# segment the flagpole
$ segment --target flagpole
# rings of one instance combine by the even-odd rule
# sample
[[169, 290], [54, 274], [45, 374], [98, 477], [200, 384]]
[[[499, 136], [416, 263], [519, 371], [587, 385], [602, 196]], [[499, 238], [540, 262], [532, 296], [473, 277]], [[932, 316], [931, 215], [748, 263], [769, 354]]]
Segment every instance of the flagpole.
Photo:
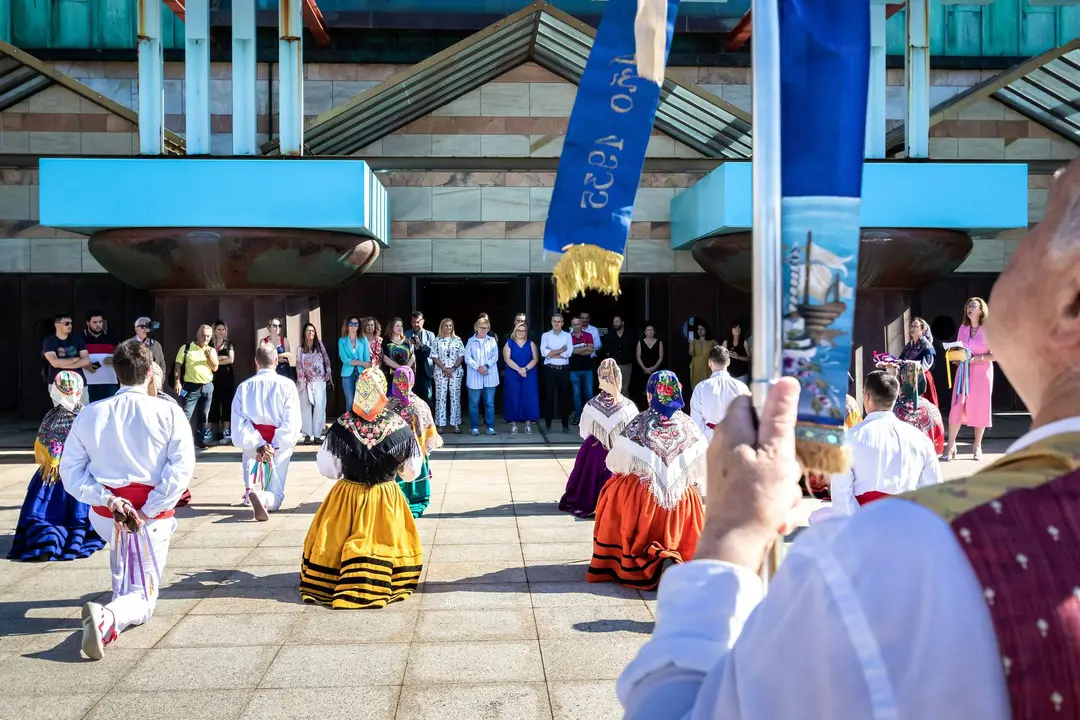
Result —
[[[752, 391], [755, 408], [760, 412], [770, 387], [779, 379], [781, 372], [781, 169], [780, 47], [778, 0], [752, 0], [752, 106], [753, 128], [752, 183], [753, 202], [752, 231], [753, 284], [752, 293], [753, 348], [752, 359]], [[783, 540], [780, 536], [771, 551], [762, 572], [766, 588], [782, 557]]]

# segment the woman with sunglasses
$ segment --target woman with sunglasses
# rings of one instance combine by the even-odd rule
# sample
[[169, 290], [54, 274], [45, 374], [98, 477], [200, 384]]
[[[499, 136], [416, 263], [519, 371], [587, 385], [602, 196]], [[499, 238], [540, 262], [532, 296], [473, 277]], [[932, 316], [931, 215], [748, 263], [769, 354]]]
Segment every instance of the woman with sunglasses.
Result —
[[340, 378], [346, 407], [350, 406], [354, 396], [357, 379], [362, 371], [370, 365], [370, 350], [368, 338], [360, 333], [361, 321], [357, 316], [349, 316], [342, 324], [340, 337], [338, 343], [338, 356], [342, 363]]
[[278, 363], [276, 368], [277, 374], [296, 380], [295, 372], [290, 363], [292, 358], [288, 341], [282, 334], [283, 327], [280, 318], [272, 318], [267, 325], [268, 335], [261, 341], [272, 345], [278, 350]]

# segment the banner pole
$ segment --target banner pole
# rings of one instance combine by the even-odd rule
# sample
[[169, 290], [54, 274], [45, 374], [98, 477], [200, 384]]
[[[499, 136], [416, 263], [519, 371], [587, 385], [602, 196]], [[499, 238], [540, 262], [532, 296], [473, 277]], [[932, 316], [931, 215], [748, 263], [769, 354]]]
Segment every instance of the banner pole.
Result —
[[[752, 300], [752, 393], [755, 408], [760, 412], [770, 387], [779, 379], [781, 372], [781, 116], [780, 47], [778, 0], [752, 0], [752, 108], [753, 126], [752, 187], [753, 206], [752, 225], [752, 267], [753, 277]], [[770, 552], [763, 571], [763, 580], [766, 588], [782, 557], [784, 539], [780, 536]]]

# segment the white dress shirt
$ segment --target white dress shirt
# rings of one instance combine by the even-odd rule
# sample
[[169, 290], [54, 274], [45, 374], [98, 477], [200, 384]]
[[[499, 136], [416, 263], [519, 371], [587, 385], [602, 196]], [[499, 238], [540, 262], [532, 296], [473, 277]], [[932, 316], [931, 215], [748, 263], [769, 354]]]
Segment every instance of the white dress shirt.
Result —
[[[867, 718], [1008, 720], [1010, 709], [1000, 653], [982, 589], [949, 524], [933, 512], [914, 503], [890, 500], [871, 504], [857, 514], [812, 526], [798, 536], [763, 599], [760, 578], [743, 568], [718, 561], [697, 560], [669, 569], [660, 583], [654, 635], [621, 675], [616, 688], [629, 720], [755, 720], [840, 718], [851, 720]], [[1013, 453], [1049, 436], [1080, 431], [1080, 417], [1072, 417], [1029, 432], [1008, 450]]]
[[848, 430], [847, 435], [852, 454], [852, 464], [849, 472], [831, 476], [830, 491], [833, 513], [850, 515], [860, 508], [855, 496], [872, 491], [890, 494], [900, 494], [943, 481], [937, 455], [932, 442], [923, 432], [900, 419], [891, 411], [870, 412], [863, 421]]
[[597, 357], [597, 353], [600, 351], [602, 344], [600, 333], [598, 328], [590, 324], [582, 328], [583, 331], [589, 333], [593, 339], [594, 352], [589, 356], [593, 358]]
[[233, 445], [246, 451], [253, 452], [267, 443], [254, 425], [269, 425], [276, 428], [271, 444], [276, 450], [283, 451], [293, 448], [300, 437], [301, 427], [300, 402], [296, 383], [289, 378], [280, 375], [272, 368], [264, 368], [237, 386], [232, 403], [232, 439]]
[[[571, 333], [564, 330], [556, 334], [553, 330], [541, 334], [540, 355], [543, 364], [553, 366], [567, 366], [573, 350]], [[554, 350], [562, 350], [561, 355], [554, 357], [548, 357], [548, 353]]]
[[141, 510], [147, 517], [152, 518], [173, 508], [189, 484], [195, 468], [194, 444], [190, 425], [179, 406], [148, 395], [144, 387], [123, 386], [113, 397], [90, 404], [77, 415], [65, 444], [59, 470], [65, 490], [79, 501], [92, 506], [106, 506], [112, 489], [138, 484], [154, 487]]
[[[465, 349], [464, 361], [467, 368], [466, 379], [466, 384], [469, 389], [478, 389], [495, 387], [499, 384], [498, 361], [498, 344], [496, 339], [489, 334], [482, 339], [475, 335], [469, 339]], [[479, 372], [479, 367], [487, 367], [487, 373], [483, 374]]]
[[735, 379], [726, 371], [716, 371], [707, 379], [697, 384], [693, 391], [690, 406], [690, 416], [708, 439], [712, 439], [714, 431], [709, 425], [718, 425], [723, 419], [731, 402], [740, 395], [751, 395], [748, 386], [741, 381]]

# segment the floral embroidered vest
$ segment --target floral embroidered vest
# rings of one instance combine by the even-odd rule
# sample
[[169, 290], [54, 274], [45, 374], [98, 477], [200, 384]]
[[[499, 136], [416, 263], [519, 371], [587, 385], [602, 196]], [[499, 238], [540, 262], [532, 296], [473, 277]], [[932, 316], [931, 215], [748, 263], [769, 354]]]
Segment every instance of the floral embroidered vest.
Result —
[[1057, 435], [1006, 457], [970, 478], [925, 488], [903, 496], [939, 514], [951, 526], [980, 583], [995, 630], [1014, 720], [1061, 717], [1080, 717], [1080, 434]]

